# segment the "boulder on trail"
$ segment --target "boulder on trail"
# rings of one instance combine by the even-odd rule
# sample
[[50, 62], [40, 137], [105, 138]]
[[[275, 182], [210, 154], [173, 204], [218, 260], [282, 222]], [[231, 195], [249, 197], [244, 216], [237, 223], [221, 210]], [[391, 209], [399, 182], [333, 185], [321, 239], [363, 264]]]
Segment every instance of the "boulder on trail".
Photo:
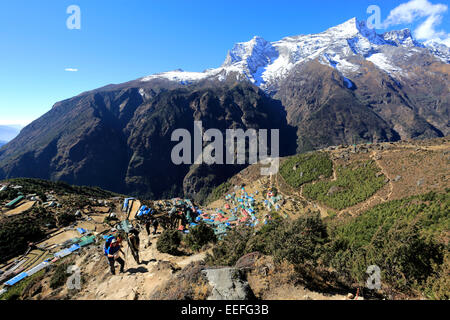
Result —
[[226, 267], [227, 268], [213, 269], [206, 269], [202, 271], [208, 280], [211, 287], [213, 288], [211, 293], [207, 300], [249, 300], [254, 298], [254, 295], [248, 283], [245, 279], [244, 272], [236, 268]]

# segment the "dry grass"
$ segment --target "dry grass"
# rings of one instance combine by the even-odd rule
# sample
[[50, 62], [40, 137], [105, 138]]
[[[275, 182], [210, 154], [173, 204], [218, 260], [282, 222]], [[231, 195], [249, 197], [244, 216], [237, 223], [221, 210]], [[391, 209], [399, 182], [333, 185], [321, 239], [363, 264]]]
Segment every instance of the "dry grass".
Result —
[[151, 295], [150, 299], [159, 300], [203, 300], [208, 297], [212, 289], [209, 285], [207, 280], [203, 275], [201, 271], [206, 267], [202, 262], [194, 262], [189, 264], [182, 270], [177, 273], [176, 276], [167, 281], [159, 290], [157, 290]]

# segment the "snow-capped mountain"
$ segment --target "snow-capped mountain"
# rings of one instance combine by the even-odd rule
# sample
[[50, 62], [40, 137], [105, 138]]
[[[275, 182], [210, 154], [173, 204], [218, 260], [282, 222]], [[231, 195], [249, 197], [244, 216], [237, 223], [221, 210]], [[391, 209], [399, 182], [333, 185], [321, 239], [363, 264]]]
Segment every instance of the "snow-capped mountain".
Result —
[[387, 41], [388, 43], [392, 41], [392, 45], [407, 47], [425, 47], [422, 44], [414, 39], [409, 29], [401, 29], [403, 30], [394, 31], [390, 31], [383, 34], [383, 39]]
[[425, 42], [425, 45], [432, 54], [439, 58], [443, 61], [449, 64], [450, 64], [450, 48], [448, 47], [444, 44], [435, 40], [430, 40]]
[[365, 22], [353, 18], [345, 22], [318, 34], [302, 35], [287, 37], [275, 42], [269, 42], [260, 37], [255, 37], [248, 42], [238, 43], [229, 51], [223, 64], [219, 68], [209, 69], [203, 72], [186, 72], [182, 70], [177, 70], [153, 75], [140, 79], [145, 82], [155, 79], [165, 79], [183, 84], [187, 84], [206, 79], [216, 79], [222, 81], [231, 76], [241, 80], [246, 79], [264, 90], [271, 92], [276, 92], [279, 86], [280, 81], [287, 77], [294, 66], [316, 59], [321, 63], [332, 67], [339, 71], [345, 81], [351, 86], [349, 78], [361, 68], [361, 59], [371, 62], [379, 69], [395, 78], [408, 77], [398, 56], [406, 56], [423, 51], [428, 52], [446, 63], [450, 63], [450, 48], [442, 44], [433, 41], [422, 44], [414, 39], [409, 29], [387, 32], [382, 35], [367, 27]]

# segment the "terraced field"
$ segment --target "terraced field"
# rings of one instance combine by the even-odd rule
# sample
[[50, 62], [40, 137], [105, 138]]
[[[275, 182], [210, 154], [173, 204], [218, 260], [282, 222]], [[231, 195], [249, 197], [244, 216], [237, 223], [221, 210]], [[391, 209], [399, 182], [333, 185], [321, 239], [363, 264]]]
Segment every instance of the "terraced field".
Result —
[[326, 181], [319, 181], [315, 183], [308, 184], [303, 187], [303, 192], [304, 196], [311, 200], [315, 200], [337, 210], [341, 210], [367, 200], [379, 190], [385, 183], [385, 178], [373, 161], [361, 163], [355, 163], [348, 167], [341, 166], [337, 167], [337, 175], [336, 180]]
[[304, 184], [323, 178], [329, 178], [333, 172], [333, 164], [328, 154], [321, 152], [317, 152], [313, 153], [303, 154], [288, 158], [281, 164], [280, 173], [287, 183], [294, 188], [298, 188]]

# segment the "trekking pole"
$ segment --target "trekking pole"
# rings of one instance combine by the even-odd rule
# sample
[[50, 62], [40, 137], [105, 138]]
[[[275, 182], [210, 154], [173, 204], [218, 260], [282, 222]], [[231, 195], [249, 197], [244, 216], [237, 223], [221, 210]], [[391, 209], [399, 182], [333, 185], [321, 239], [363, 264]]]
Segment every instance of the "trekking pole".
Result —
[[128, 260], [128, 252], [130, 248], [128, 247], [130, 247], [130, 243], [128, 238], [128, 234], [126, 235], [127, 239], [127, 245], [126, 256], [126, 260]]

